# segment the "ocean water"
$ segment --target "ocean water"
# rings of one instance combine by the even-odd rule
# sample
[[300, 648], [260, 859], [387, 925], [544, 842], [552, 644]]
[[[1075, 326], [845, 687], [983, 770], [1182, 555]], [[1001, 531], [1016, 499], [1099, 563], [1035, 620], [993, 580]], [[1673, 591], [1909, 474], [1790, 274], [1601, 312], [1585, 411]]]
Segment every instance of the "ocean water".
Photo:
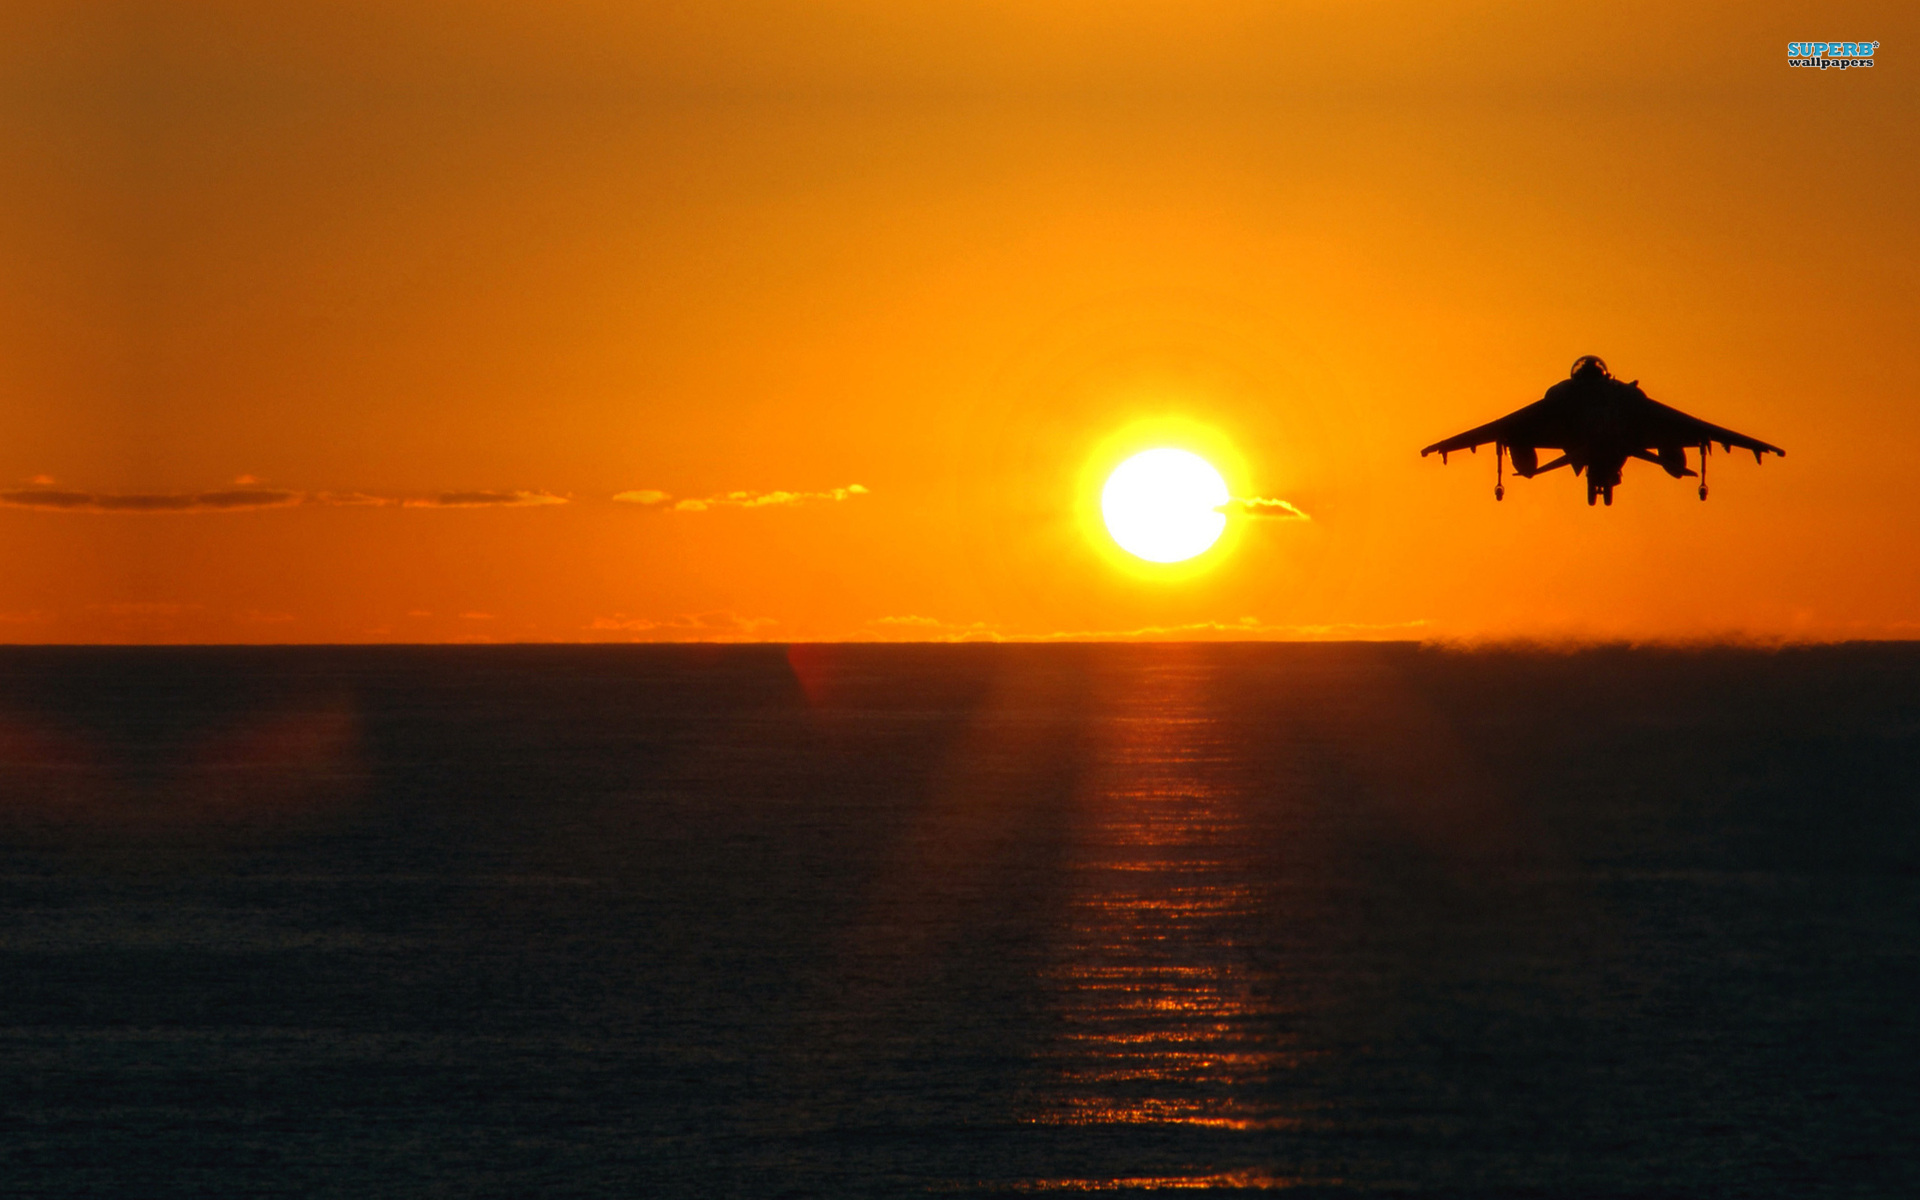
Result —
[[1207, 1189], [1306, 1196], [1913, 1196], [1920, 1181], [1920, 646], [1464, 653], [1397, 645], [15, 649], [0, 650], [0, 1195], [17, 1197], [325, 1196], [891, 1197]]

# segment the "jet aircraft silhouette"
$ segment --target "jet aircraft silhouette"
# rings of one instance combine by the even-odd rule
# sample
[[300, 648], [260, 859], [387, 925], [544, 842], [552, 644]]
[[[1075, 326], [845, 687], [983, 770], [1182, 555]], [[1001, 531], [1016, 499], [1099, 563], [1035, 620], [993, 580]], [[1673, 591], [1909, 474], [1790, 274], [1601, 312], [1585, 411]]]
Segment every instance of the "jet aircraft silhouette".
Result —
[[[1657, 464], [1674, 478], [1696, 476], [1687, 465], [1686, 448], [1696, 447], [1700, 455], [1699, 498], [1706, 501], [1705, 461], [1714, 442], [1727, 452], [1736, 447], [1753, 451], [1757, 463], [1766, 452], [1784, 456], [1784, 449], [1699, 419], [1650, 399], [1635, 382], [1615, 380], [1600, 357], [1589, 355], [1575, 360], [1569, 378], [1550, 387], [1542, 399], [1496, 420], [1423, 448], [1421, 456], [1439, 452], [1444, 464], [1449, 453], [1491, 442], [1496, 446], [1496, 501], [1504, 498], [1504, 457], [1510, 454], [1516, 473], [1525, 479], [1569, 464], [1576, 475], [1586, 472], [1589, 506], [1600, 496], [1610, 506], [1626, 460], [1636, 458]], [[1543, 465], [1538, 460], [1538, 449], [1560, 450], [1560, 456]]]

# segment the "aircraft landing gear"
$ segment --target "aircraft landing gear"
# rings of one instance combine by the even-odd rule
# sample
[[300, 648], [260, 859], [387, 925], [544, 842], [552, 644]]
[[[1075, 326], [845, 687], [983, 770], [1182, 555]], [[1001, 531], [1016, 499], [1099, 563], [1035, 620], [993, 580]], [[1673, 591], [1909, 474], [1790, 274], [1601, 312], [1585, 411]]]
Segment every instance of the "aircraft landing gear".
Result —
[[1603, 489], [1604, 502], [1606, 506], [1611, 506], [1613, 502], [1613, 487], [1610, 484]]
[[1587, 503], [1591, 506], [1595, 505], [1598, 492], [1598, 488], [1593, 484], [1589, 482], [1588, 491]]
[[1698, 490], [1699, 499], [1703, 502], [1708, 499], [1708, 490], [1706, 478], [1707, 470], [1707, 459], [1709, 452], [1709, 444], [1703, 443], [1700, 448], [1700, 484]]

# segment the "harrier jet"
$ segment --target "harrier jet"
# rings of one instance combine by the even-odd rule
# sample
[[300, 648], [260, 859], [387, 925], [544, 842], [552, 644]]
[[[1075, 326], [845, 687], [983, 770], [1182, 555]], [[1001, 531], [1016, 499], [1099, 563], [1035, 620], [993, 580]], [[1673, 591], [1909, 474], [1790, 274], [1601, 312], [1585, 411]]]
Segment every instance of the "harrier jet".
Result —
[[[1568, 379], [1552, 386], [1542, 399], [1494, 421], [1423, 448], [1422, 455], [1440, 452], [1444, 464], [1448, 453], [1491, 442], [1496, 446], [1496, 501], [1504, 498], [1504, 456], [1510, 454], [1517, 474], [1525, 479], [1570, 464], [1576, 475], [1586, 472], [1589, 506], [1601, 496], [1610, 507], [1626, 460], [1634, 457], [1657, 464], [1675, 479], [1697, 474], [1687, 466], [1686, 448], [1697, 447], [1700, 456], [1699, 499], [1707, 499], [1705, 467], [1711, 444], [1718, 442], [1725, 452], [1737, 447], [1752, 451], [1758, 463], [1766, 452], [1785, 456], [1779, 447], [1698, 419], [1652, 400], [1633, 382], [1615, 380], [1600, 357], [1588, 355], [1575, 361]], [[1537, 450], [1558, 449], [1560, 456], [1541, 465]]]

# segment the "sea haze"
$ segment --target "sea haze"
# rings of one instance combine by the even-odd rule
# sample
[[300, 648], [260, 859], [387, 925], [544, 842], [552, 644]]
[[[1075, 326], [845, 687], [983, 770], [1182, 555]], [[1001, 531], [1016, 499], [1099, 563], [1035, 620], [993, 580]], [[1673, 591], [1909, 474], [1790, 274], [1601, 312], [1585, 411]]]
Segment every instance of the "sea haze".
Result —
[[1916, 1196], [1920, 1017], [1920, 646], [1465, 653], [1400, 645], [1270, 645], [0, 649], [0, 1192], [10, 1197], [121, 1195], [845, 1197], [1212, 1188], [1316, 1196]]

